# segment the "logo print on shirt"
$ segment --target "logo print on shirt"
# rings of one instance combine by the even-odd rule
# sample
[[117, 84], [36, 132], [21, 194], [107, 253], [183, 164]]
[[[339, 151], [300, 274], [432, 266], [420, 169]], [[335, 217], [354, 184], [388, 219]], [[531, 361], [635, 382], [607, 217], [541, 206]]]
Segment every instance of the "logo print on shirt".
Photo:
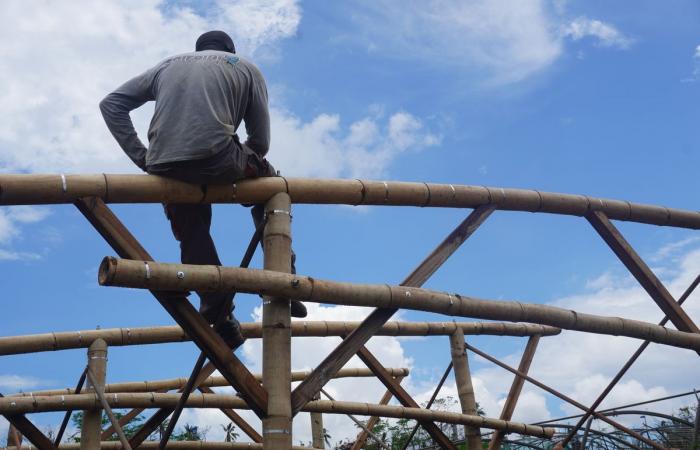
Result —
[[233, 66], [234, 65], [240, 60], [240, 58], [236, 56], [229, 56], [227, 57], [226, 58], [226, 62], [231, 65]]

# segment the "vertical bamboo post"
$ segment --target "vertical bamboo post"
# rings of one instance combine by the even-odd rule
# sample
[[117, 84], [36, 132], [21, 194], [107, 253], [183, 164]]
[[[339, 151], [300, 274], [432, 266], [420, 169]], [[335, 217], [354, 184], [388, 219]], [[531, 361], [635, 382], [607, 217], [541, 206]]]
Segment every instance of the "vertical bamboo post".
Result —
[[[449, 338], [455, 378], [458, 395], [463, 414], [477, 415], [477, 410], [475, 397], [466, 353], [464, 332], [460, 327], [456, 327], [455, 331]], [[465, 438], [468, 450], [480, 450], [482, 447], [480, 433], [480, 428], [465, 426]]]
[[8, 428], [7, 441], [7, 447], [15, 446], [19, 449], [21, 445], [23, 438], [22, 434], [16, 429], [14, 425], [10, 423]]
[[[99, 450], [101, 447], [101, 427], [102, 409], [98, 407], [93, 409], [84, 411], [81, 434], [80, 450]], [[107, 344], [103, 339], [98, 338], [88, 347], [88, 367], [94, 376], [94, 383], [104, 389], [106, 374]], [[87, 391], [95, 393], [95, 386], [89, 380]]]
[[[312, 437], [312, 447], [318, 449], [324, 449], [325, 447], [324, 430], [322, 413], [316, 412], [311, 412], [310, 414]], [[314, 398], [314, 400], [319, 400], [321, 396], [317, 394]]]
[[[263, 450], [290, 450], [292, 445], [291, 380], [291, 328], [290, 303], [289, 299], [264, 296], [263, 301], [262, 335], [263, 341], [263, 384], [268, 394], [267, 415], [263, 420]], [[277, 193], [265, 204], [265, 212], [267, 220], [264, 232], [264, 268], [268, 270], [291, 273], [291, 208], [289, 195], [285, 193]]]
[[[516, 374], [502, 410], [500, 417], [501, 420], [511, 420], [525, 380]], [[532, 335], [529, 339], [520, 362], [518, 369], [522, 373], [527, 374], [530, 367], [540, 339], [540, 335]], [[493, 434], [489, 443], [488, 450], [500, 450], [503, 438], [505, 434], [497, 429]]]

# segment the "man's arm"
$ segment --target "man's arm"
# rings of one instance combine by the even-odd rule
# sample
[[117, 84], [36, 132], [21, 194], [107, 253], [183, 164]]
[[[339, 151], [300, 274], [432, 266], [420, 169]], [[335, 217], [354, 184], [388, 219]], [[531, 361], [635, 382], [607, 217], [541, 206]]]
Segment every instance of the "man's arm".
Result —
[[99, 104], [103, 117], [110, 131], [122, 149], [138, 167], [145, 171], [146, 167], [145, 159], [147, 149], [138, 137], [130, 117], [129, 112], [139, 107], [148, 101], [155, 100], [154, 89], [154, 84], [157, 68], [154, 68], [128, 81], [116, 90], [105, 97]]
[[244, 116], [247, 138], [245, 145], [257, 153], [260, 157], [264, 157], [268, 152], [270, 144], [270, 121], [268, 107], [268, 97], [266, 85], [263, 75], [257, 68], [252, 67], [253, 81], [251, 88], [251, 96]]

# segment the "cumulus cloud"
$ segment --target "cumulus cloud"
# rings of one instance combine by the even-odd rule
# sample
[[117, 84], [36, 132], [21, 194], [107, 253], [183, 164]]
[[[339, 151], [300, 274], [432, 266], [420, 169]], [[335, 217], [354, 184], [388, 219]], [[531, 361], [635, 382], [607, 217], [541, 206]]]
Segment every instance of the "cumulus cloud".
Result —
[[400, 111], [387, 118], [376, 116], [365, 117], [344, 128], [341, 123], [341, 117], [336, 114], [322, 114], [305, 123], [289, 111], [271, 108], [271, 122], [275, 131], [270, 159], [276, 167], [282, 168], [284, 174], [297, 176], [370, 178], [379, 176], [385, 172], [393, 160], [403, 152], [421, 150], [439, 144], [442, 137], [428, 130], [421, 120], [409, 113]]
[[[377, 403], [385, 391], [385, 387], [375, 378], [332, 379], [325, 388], [335, 399]], [[309, 370], [314, 368], [341, 342], [340, 338], [322, 338], [307, 337], [292, 339], [292, 366], [294, 370]], [[370, 350], [386, 367], [413, 367], [413, 361], [405, 352], [398, 338], [386, 336], [379, 336], [371, 339], [367, 345]], [[305, 320], [362, 321], [368, 313], [370, 309], [345, 306], [329, 306], [307, 302], [308, 316]], [[182, 423], [187, 422], [210, 428], [209, 440], [223, 439], [223, 433], [218, 425], [229, 421], [217, 410], [186, 410], [187, 415], [183, 415]], [[357, 435], [358, 428], [344, 415], [324, 414], [324, 427], [329, 430], [334, 441]], [[260, 372], [262, 368], [262, 341], [258, 339], [246, 341], [242, 349], [242, 354], [250, 370], [254, 372]], [[307, 413], [300, 413], [295, 417], [293, 433], [295, 443], [311, 441], [310, 428], [310, 419]], [[251, 411], [240, 411], [241, 415], [252, 424], [259, 429], [259, 420]], [[344, 367], [367, 367], [355, 356]], [[252, 319], [259, 322], [262, 318], [262, 308], [254, 309]], [[401, 384], [411, 386], [410, 377]], [[221, 392], [231, 392], [230, 388], [222, 388]], [[249, 440], [242, 435], [243, 442]], [[400, 314], [394, 318], [400, 321]]]
[[[0, 96], [0, 171], [134, 171], [134, 167], [118, 148], [107, 131], [96, 105], [103, 96], [131, 77], [148, 68], [166, 56], [191, 50], [196, 36], [207, 29], [218, 28], [230, 31], [244, 55], [262, 59], [270, 54], [269, 46], [295, 33], [300, 20], [300, 10], [295, 0], [272, 0], [261, 2], [246, 0], [214, 2], [205, 16], [185, 7], [173, 6], [165, 9], [162, 0], [137, 1], [131, 0], [103, 2], [80, 1], [55, 3], [50, 7], [18, 1], [3, 2], [0, 8], [0, 54], [4, 64], [0, 79], [4, 87]], [[139, 131], [144, 138], [151, 108], [143, 108], [132, 115]]]
[[5, 246], [6, 248], [0, 247], [0, 260], [32, 260], [39, 259], [40, 255], [34, 253], [15, 251], [8, 247], [22, 236], [21, 227], [23, 225], [39, 222], [49, 215], [50, 211], [46, 208], [30, 206], [13, 206], [0, 209], [0, 245]]
[[612, 25], [601, 21], [584, 17], [579, 17], [564, 27], [562, 32], [564, 36], [568, 37], [575, 41], [590, 37], [594, 39], [598, 45], [605, 47], [610, 47], [622, 49], [627, 49], [633, 43], [633, 39], [625, 35]]
[[515, 2], [503, 0], [478, 0], [465, 2], [456, 0], [410, 0], [400, 4], [387, 0], [371, 1], [360, 1], [365, 11], [353, 11], [353, 18], [362, 25], [364, 34], [357, 34], [354, 29], [352, 39], [361, 41], [369, 51], [413, 60], [417, 59], [431, 66], [448, 66], [475, 72], [489, 84], [507, 84], [521, 81], [551, 66], [565, 52], [566, 39], [577, 40], [592, 36], [599, 46], [627, 49], [633, 41], [612, 25], [599, 20], [580, 17], [567, 23], [565, 19], [566, 2], [538, 0], [526, 0]]
[[[4, 67], [0, 79], [4, 87], [0, 96], [0, 171], [100, 172], [135, 171], [133, 164], [120, 150], [105, 127], [97, 107], [101, 98], [126, 80], [171, 54], [189, 51], [196, 36], [207, 29], [216, 28], [230, 31], [241, 53], [256, 60], [274, 63], [276, 43], [296, 34], [301, 18], [301, 10], [296, 0], [256, 0], [217, 1], [203, 14], [178, 4], [166, 6], [160, 0], [93, 2], [86, 1], [56, 3], [49, 9], [19, 1], [3, 2], [0, 8], [0, 38], [7, 44], [0, 46]], [[270, 158], [285, 173], [301, 176], [375, 176], [385, 171], [394, 158], [405, 150], [425, 148], [437, 144], [440, 138], [425, 129], [421, 119], [401, 110], [386, 118], [376, 114], [345, 126], [338, 114], [323, 113], [305, 122], [273, 97], [271, 113], [274, 145]], [[144, 142], [153, 105], [147, 105], [131, 113], [134, 123]]]
[[409, 58], [418, 58], [433, 65], [455, 65], [486, 70], [493, 82], [504, 83], [519, 81], [549, 65], [561, 54], [562, 47], [552, 27], [543, 1], [531, 0], [509, 2], [504, 0], [467, 2], [444, 0], [433, 0], [425, 1], [411, 0], [400, 5], [387, 0], [382, 0], [366, 5], [367, 14], [355, 16], [364, 23], [365, 41], [372, 50]]

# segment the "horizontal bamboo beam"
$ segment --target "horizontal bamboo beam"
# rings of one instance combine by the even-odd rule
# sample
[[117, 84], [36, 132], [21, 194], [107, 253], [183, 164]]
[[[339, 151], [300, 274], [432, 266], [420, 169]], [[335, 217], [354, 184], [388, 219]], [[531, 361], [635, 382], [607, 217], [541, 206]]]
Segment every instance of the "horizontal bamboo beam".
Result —
[[[185, 377], [148, 381], [114, 383], [105, 385], [104, 390], [107, 393], [150, 392], [179, 389], [184, 387], [188, 379]], [[375, 377], [374, 373], [369, 368], [342, 368], [333, 378]], [[8, 395], [8, 397], [15, 396], [23, 397], [28, 396], [45, 396], [75, 394], [74, 388], [65, 388], [63, 389], [58, 389], [28, 392], [24, 392], [12, 395]], [[215, 387], [230, 386], [227, 380], [222, 376], [210, 376], [197, 386], [208, 388]], [[404, 377], [409, 375], [409, 369], [405, 368], [388, 368], [386, 369], [392, 376], [399, 377]], [[312, 371], [309, 370], [305, 371], [295, 371], [291, 372], [291, 381], [296, 382], [301, 381], [309, 375]], [[261, 374], [254, 374], [255, 379], [262, 380]]]
[[[413, 408], [353, 402], [317, 400], [307, 403], [301, 411], [337, 414], [349, 414], [395, 418], [401, 418], [476, 426], [512, 433], [550, 438], [554, 433], [554, 429], [497, 419], [451, 412], [428, 410], [421, 408]], [[80, 410], [98, 407], [100, 401], [94, 393], [59, 396], [45, 396], [0, 398], [0, 414], [9, 414], [63, 411], [67, 409]], [[110, 394], [105, 397], [112, 408], [161, 408], [174, 407], [180, 398], [180, 394], [158, 393], [125, 393], [121, 394]], [[187, 399], [186, 406], [192, 408], [217, 408], [246, 409], [250, 408], [244, 400], [234, 395], [210, 394], [193, 394]]]
[[241, 181], [234, 184], [211, 186], [204, 193], [201, 186], [151, 175], [95, 174], [83, 175], [39, 174], [0, 174], [0, 205], [71, 203], [82, 197], [99, 197], [108, 203], [263, 203], [277, 193], [287, 191], [293, 203], [334, 204], [473, 208], [494, 203], [501, 210], [537, 212], [582, 216], [592, 211], [602, 211], [611, 219], [685, 228], [700, 229], [700, 212], [577, 195], [526, 190], [463, 185], [360, 180], [269, 177]]
[[168, 264], [119, 259], [108, 257], [101, 263], [99, 271], [99, 283], [104, 285], [176, 291], [182, 290], [231, 292], [236, 291], [278, 296], [303, 301], [361, 306], [400, 308], [433, 312], [454, 316], [536, 323], [572, 330], [601, 334], [626, 336], [668, 345], [700, 351], [700, 335], [669, 329], [650, 323], [628, 319], [587, 314], [547, 305], [523, 303], [518, 301], [487, 300], [418, 288], [399, 286], [337, 282], [271, 271], [200, 265]]
[[[240, 442], [220, 442], [198, 441], [172, 441], [167, 443], [166, 450], [262, 450], [262, 444], [258, 443]], [[117, 441], [101, 441], [100, 448], [106, 450], [120, 450], [122, 447], [121, 443]], [[139, 445], [139, 449], [146, 450], [154, 450], [158, 448], [159, 441], [145, 441]], [[57, 448], [60, 450], [80, 450], [80, 443], [64, 443]], [[315, 449], [311, 447], [299, 446], [292, 446], [291, 450], [324, 450], [322, 449]], [[27, 449], [27, 447], [22, 447], [18, 448], [10, 445], [6, 450], [16, 450]]]
[[[92, 341], [99, 338], [103, 339], [111, 346], [122, 346], [182, 342], [190, 340], [180, 326], [171, 326], [118, 328], [46, 333], [29, 335], [0, 337], [0, 356], [18, 354], [81, 348], [87, 348]], [[397, 322], [386, 322], [375, 335], [380, 336], [426, 336], [449, 335], [458, 327], [467, 335], [529, 336], [534, 335], [552, 336], [561, 333], [560, 328], [524, 323], [478, 322]], [[292, 337], [313, 337], [342, 336], [348, 334], [360, 325], [360, 321], [293, 321], [291, 325]], [[260, 339], [262, 327], [260, 322], [241, 323], [242, 335], [248, 339]]]

